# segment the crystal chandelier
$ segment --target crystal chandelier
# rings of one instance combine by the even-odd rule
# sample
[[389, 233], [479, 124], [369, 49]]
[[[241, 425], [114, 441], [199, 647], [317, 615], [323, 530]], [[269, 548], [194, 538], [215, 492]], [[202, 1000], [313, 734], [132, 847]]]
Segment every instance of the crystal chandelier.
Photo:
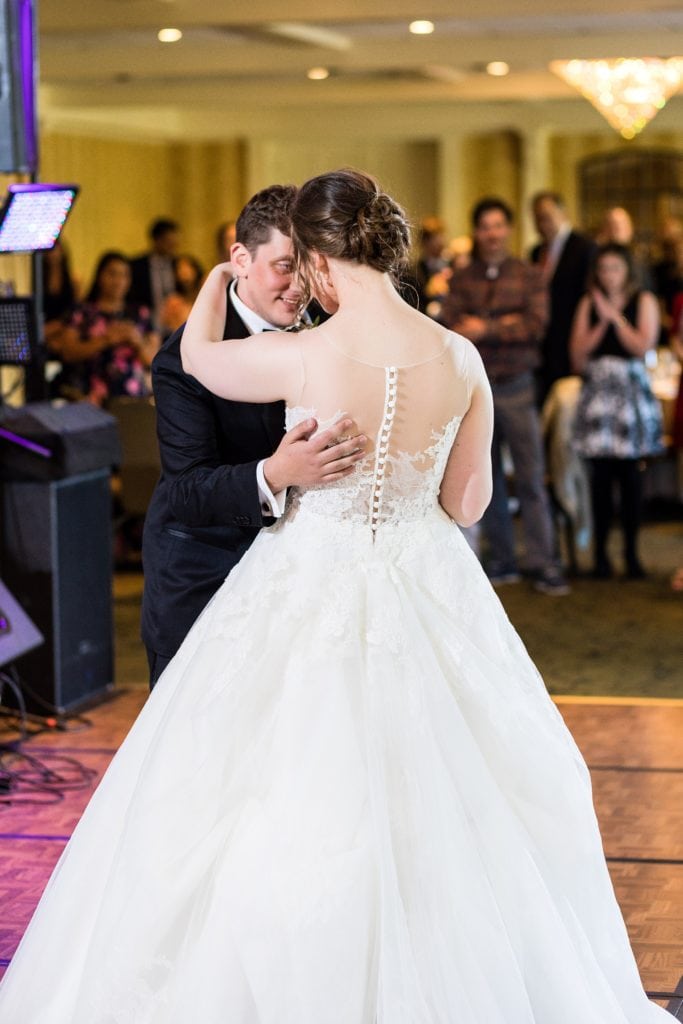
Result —
[[594, 60], [553, 61], [550, 65], [551, 70], [580, 91], [624, 138], [631, 139], [647, 125], [665, 105], [667, 101], [678, 89], [683, 79], [683, 57], [673, 57], [668, 59], [650, 58], [621, 58]]

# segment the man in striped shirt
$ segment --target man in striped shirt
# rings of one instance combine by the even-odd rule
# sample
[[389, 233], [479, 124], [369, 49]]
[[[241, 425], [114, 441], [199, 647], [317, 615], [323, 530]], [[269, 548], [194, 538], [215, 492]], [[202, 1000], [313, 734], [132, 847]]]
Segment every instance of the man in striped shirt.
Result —
[[548, 290], [539, 269], [510, 255], [513, 213], [501, 198], [483, 198], [473, 209], [474, 258], [469, 266], [453, 275], [441, 318], [449, 326], [471, 340], [479, 350], [491, 384], [494, 402], [493, 475], [493, 498], [481, 523], [488, 546], [487, 572], [494, 585], [520, 580], [515, 550], [515, 541], [502, 458], [502, 445], [507, 443], [513, 461], [515, 490], [520, 507], [525, 548], [525, 570], [532, 576], [536, 590], [558, 596], [570, 591], [556, 557], [556, 538], [544, 480], [545, 470], [541, 429], [535, 401], [534, 371], [540, 363], [540, 345], [548, 319]]

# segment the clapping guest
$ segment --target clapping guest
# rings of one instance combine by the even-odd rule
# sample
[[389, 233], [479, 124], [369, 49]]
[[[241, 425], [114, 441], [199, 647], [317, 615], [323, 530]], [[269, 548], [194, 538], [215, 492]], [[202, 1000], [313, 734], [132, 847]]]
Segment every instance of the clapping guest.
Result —
[[619, 510], [624, 543], [624, 556], [627, 578], [640, 579], [646, 574], [639, 560], [637, 545], [641, 513], [641, 458], [661, 450], [661, 412], [649, 384], [643, 357], [656, 344], [659, 328], [659, 312], [656, 298], [651, 292], [638, 289], [635, 283], [631, 254], [626, 247], [611, 242], [598, 250], [592, 287], [579, 303], [573, 325], [570, 347], [573, 369], [585, 377], [577, 409], [575, 436], [577, 448], [590, 465], [594, 532], [594, 577], [609, 578], [613, 572], [607, 551], [607, 542], [614, 510], [613, 489], [617, 484], [620, 492]]
[[65, 366], [58, 380], [60, 394], [70, 398], [86, 398], [103, 406], [111, 396], [145, 396], [151, 393], [147, 371], [159, 346], [159, 338], [152, 328], [149, 310], [130, 304], [126, 299], [130, 284], [130, 268], [128, 259], [120, 252], [110, 251], [103, 254], [98, 263], [91, 288], [84, 303], [77, 305], [52, 343], [52, 349]]

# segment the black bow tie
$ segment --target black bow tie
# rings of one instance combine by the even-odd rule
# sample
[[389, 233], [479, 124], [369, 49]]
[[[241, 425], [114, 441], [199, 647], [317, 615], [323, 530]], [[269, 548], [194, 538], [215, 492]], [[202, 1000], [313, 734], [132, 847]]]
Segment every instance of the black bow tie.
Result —
[[276, 332], [295, 333], [303, 329], [306, 325], [300, 322], [298, 322], [285, 328], [270, 327], [266, 327], [262, 329], [261, 333], [271, 332], [278, 331]]

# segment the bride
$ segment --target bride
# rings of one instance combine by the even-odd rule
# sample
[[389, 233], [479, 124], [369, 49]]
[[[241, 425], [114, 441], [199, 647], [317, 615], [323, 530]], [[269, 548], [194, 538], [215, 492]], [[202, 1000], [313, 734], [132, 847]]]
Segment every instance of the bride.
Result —
[[344, 414], [368, 440], [368, 456], [332, 484], [291, 495], [287, 514], [274, 529], [264, 530], [205, 610], [158, 684], [98, 789], [62, 857], [0, 990], [2, 1024], [379, 1024], [653, 1024], [669, 1015], [646, 1000], [604, 862], [586, 766], [459, 528], [479, 519], [490, 497], [491, 398], [475, 347], [405, 306], [390, 281], [408, 253], [408, 229], [402, 210], [364, 174], [342, 170], [307, 181], [294, 204], [293, 239], [301, 273], [332, 318], [316, 329], [219, 343], [225, 317], [226, 266], [212, 270], [191, 313], [182, 344], [184, 367], [217, 394], [238, 401], [286, 400], [288, 425], [314, 418], [320, 427]]

